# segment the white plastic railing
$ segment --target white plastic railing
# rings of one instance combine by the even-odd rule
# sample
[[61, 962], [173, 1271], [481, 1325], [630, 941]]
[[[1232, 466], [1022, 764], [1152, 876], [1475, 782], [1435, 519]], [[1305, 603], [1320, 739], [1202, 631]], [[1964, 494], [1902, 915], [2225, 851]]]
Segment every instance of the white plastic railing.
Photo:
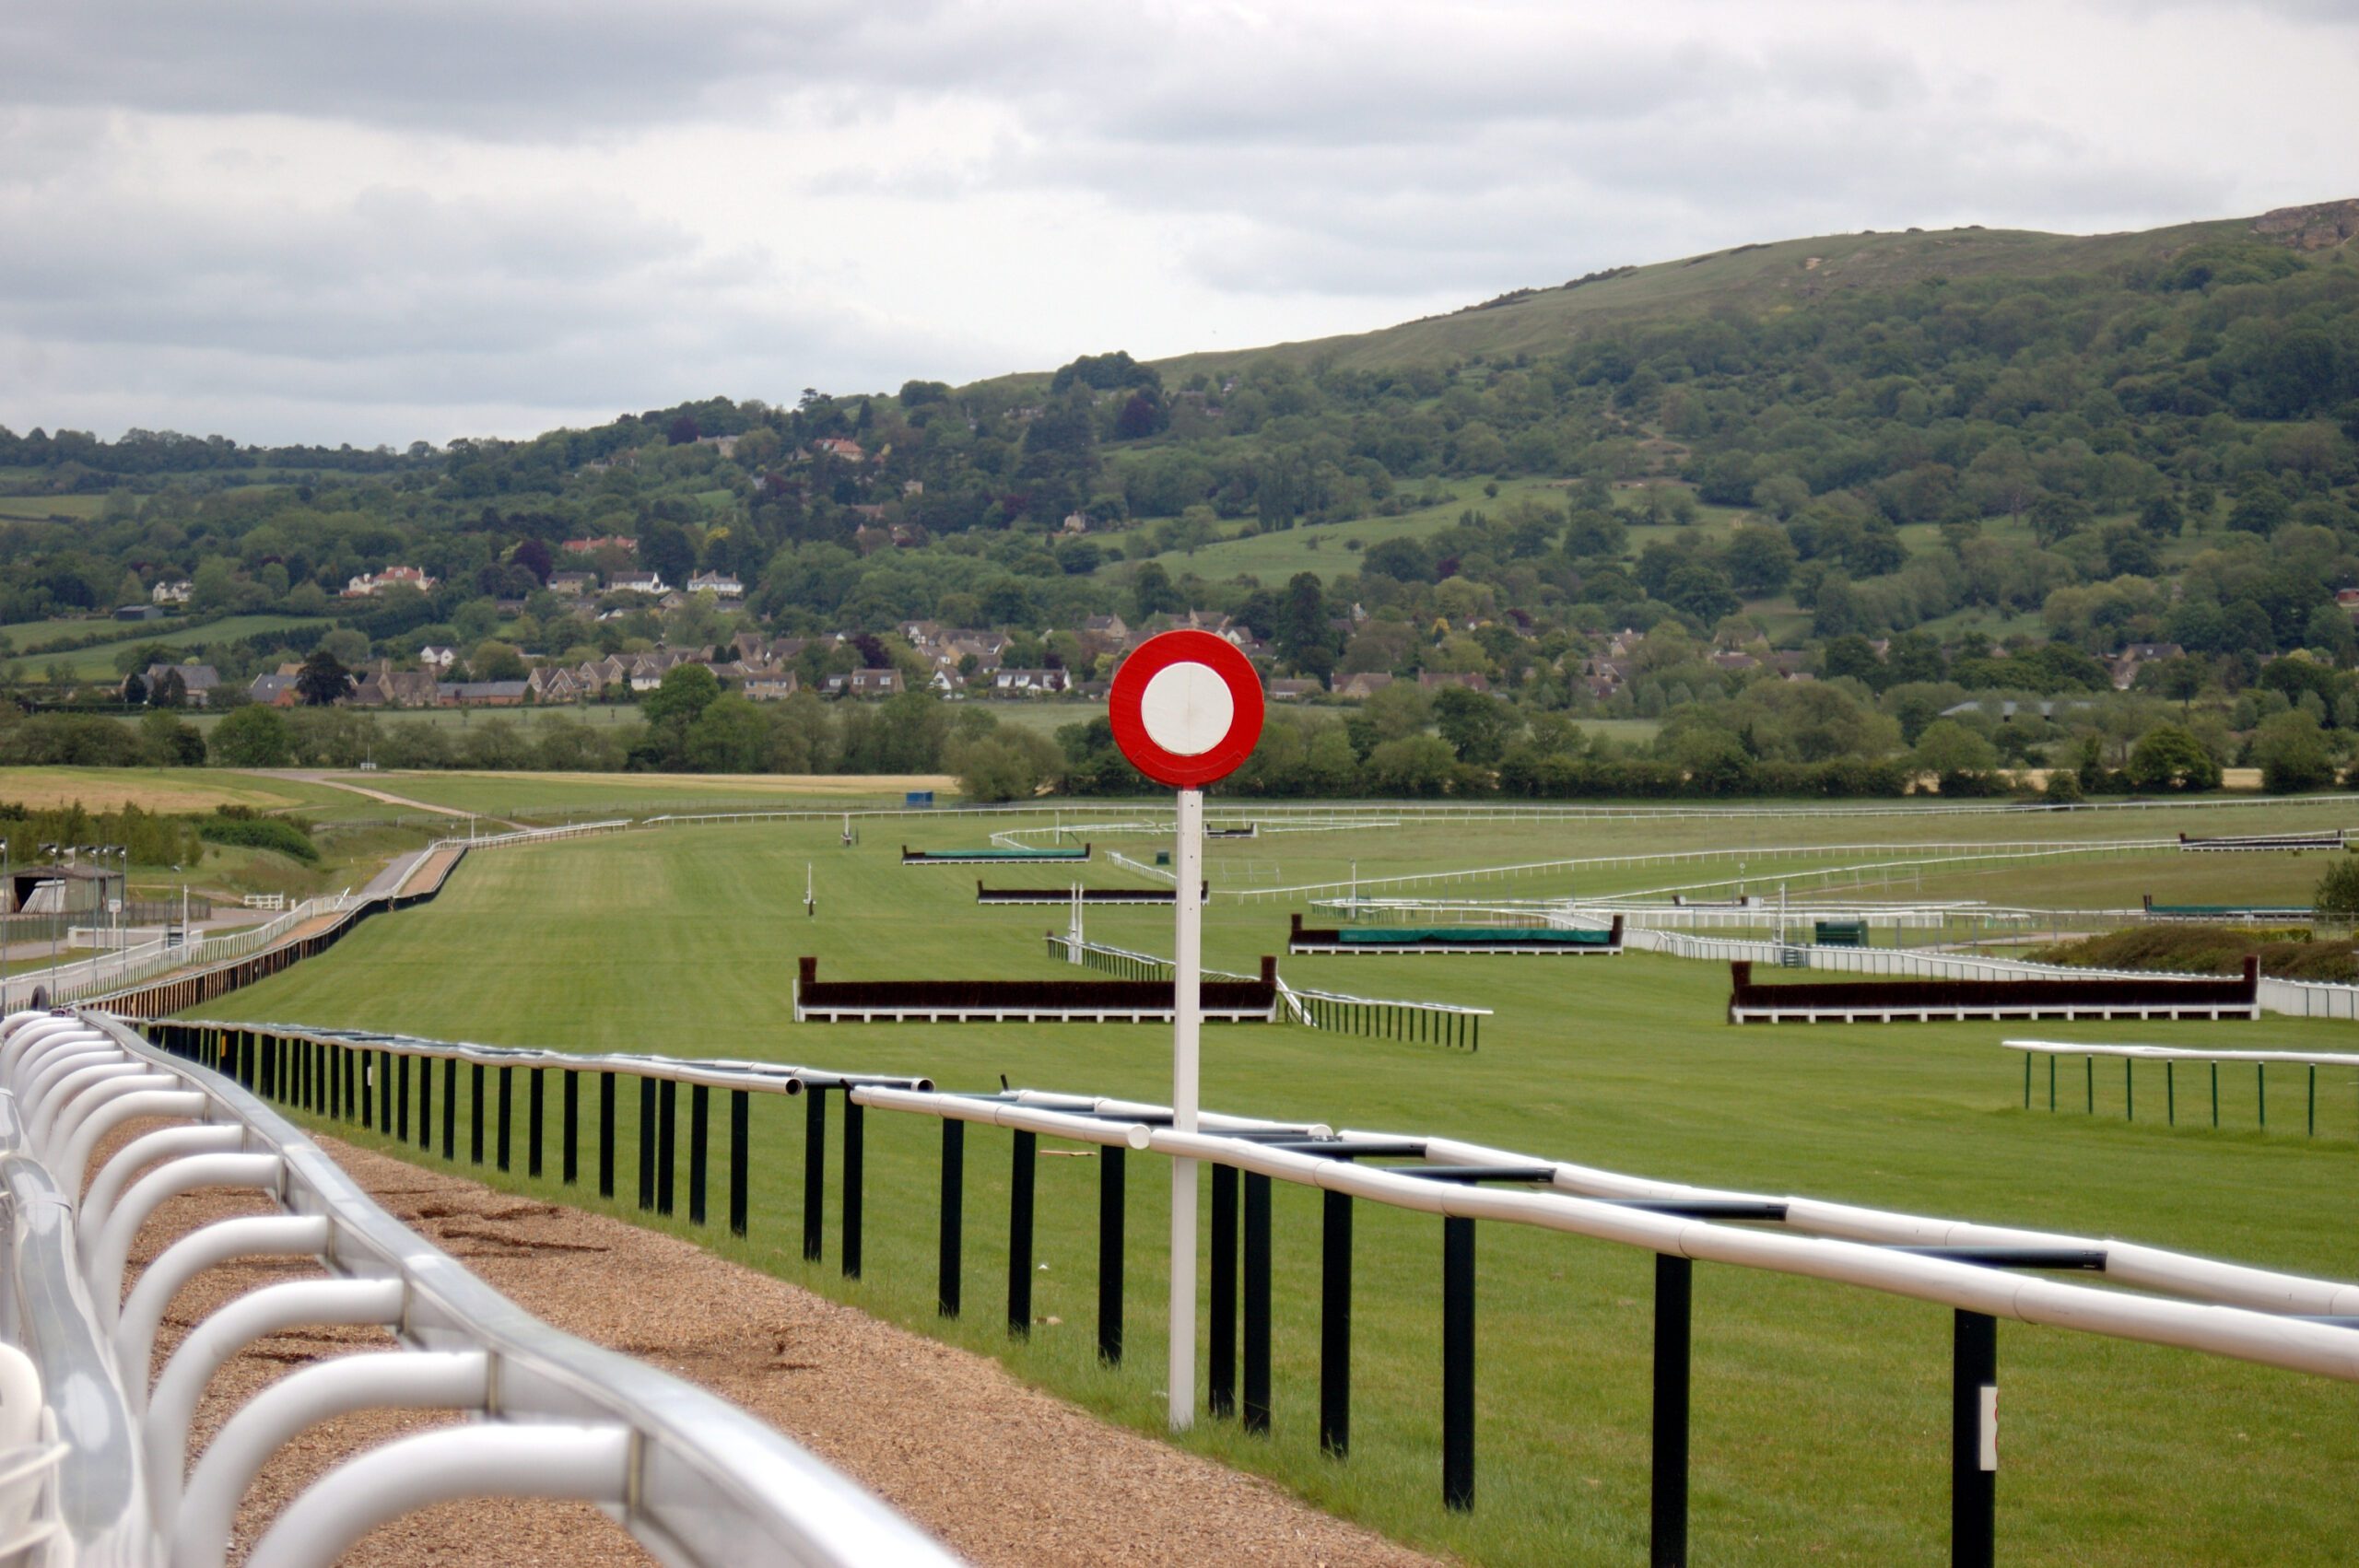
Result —
[[[436, 1408], [475, 1412], [476, 1422], [402, 1439], [346, 1462], [298, 1495], [254, 1547], [250, 1561], [286, 1567], [329, 1562], [369, 1528], [433, 1503], [488, 1495], [562, 1497], [596, 1502], [663, 1561], [684, 1565], [771, 1563], [832, 1568], [888, 1562], [949, 1568], [951, 1555], [874, 1499], [740, 1410], [660, 1371], [587, 1344], [530, 1317], [386, 1213], [298, 1130], [228, 1079], [157, 1049], [110, 1016], [19, 1013], [0, 1021], [0, 1170], [13, 1219], [1, 1273], [15, 1283], [14, 1325], [47, 1387], [72, 1390], [72, 1434], [41, 1521], [69, 1544], [58, 1560], [93, 1568], [219, 1568], [240, 1497], [277, 1450], [318, 1421], [362, 1408]], [[341, 1357], [291, 1373], [219, 1429], [193, 1471], [182, 1471], [189, 1419], [214, 1367], [263, 1334], [319, 1322], [381, 1325], [402, 1348]], [[197, 1323], [149, 1386], [153, 1333], [177, 1284], [229, 1258], [258, 1254], [315, 1258], [332, 1277], [265, 1285]], [[124, 1257], [143, 1221], [170, 1194], [226, 1185], [267, 1192], [280, 1212], [199, 1228], [159, 1253], [126, 1300], [119, 1290]], [[135, 1141], [108, 1162], [78, 1202], [80, 1167], [107, 1130], [141, 1116], [182, 1124]]]
[[[874, 1108], [1005, 1126], [1082, 1142], [1191, 1158], [1420, 1212], [1534, 1226], [1695, 1259], [1828, 1281], [2002, 1317], [2212, 1353], [2359, 1383], [2359, 1330], [2300, 1319], [2359, 1314], [2359, 1284], [2277, 1273], [2130, 1244], [1900, 1214], [1804, 1199], [1778, 1199], [1635, 1177], [1444, 1139], [1418, 1138], [1430, 1163], [1480, 1166], [1547, 1165], [1553, 1173], [1543, 1191], [1499, 1191], [1437, 1182], [1209, 1131], [1189, 1134], [1167, 1127], [1168, 1106], [1032, 1092], [1002, 1098], [863, 1087], [851, 1097]], [[2112, 1281], [2167, 1297], [2095, 1289], [1893, 1249], [1905, 1246], [2027, 1247], [2100, 1251]], [[1770, 1230], [1752, 1229], [1620, 1206], [1628, 1199], [1784, 1204], [1785, 1219]], [[1400, 1141], [1415, 1135], [1347, 1129], [1342, 1138]]]

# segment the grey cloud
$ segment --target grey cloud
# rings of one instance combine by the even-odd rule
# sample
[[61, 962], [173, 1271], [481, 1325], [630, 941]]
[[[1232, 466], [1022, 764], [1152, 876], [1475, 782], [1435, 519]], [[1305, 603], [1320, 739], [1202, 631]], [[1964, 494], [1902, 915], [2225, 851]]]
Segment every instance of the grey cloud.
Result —
[[243, 439], [393, 439], [467, 434], [467, 427], [409, 423], [410, 411], [436, 408], [514, 417], [490, 427], [512, 433], [711, 392], [790, 398], [806, 383], [881, 386], [949, 362], [968, 375], [1005, 367], [1010, 347], [914, 328], [784, 292], [768, 257], [709, 254], [692, 236], [571, 192], [494, 208], [383, 189], [320, 213], [279, 213], [264, 227], [249, 212], [91, 200], [41, 211], [39, 244], [24, 241], [30, 205], [0, 201], [0, 419], [17, 427], [69, 422], [82, 407], [119, 411], [89, 422], [229, 430]]

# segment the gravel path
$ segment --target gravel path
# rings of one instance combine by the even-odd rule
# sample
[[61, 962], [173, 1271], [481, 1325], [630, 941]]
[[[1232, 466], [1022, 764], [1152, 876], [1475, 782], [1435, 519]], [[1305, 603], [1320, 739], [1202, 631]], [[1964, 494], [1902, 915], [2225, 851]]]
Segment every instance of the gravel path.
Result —
[[[1309, 1508], [1267, 1483], [1099, 1420], [1017, 1381], [996, 1363], [898, 1328], [694, 1246], [614, 1219], [495, 1192], [476, 1183], [323, 1139], [320, 1143], [392, 1212], [421, 1231], [526, 1309], [582, 1338], [647, 1360], [745, 1407], [868, 1486], [978, 1564], [1049, 1568], [1090, 1564], [1317, 1564], [1338, 1568], [1406, 1568], [1440, 1562]], [[352, 1564], [511, 1565], [639, 1563], [650, 1559], [594, 1511], [577, 1505], [501, 1503], [438, 1507], [374, 1534], [343, 1562]], [[353, 1449], [446, 1418], [371, 1414], [317, 1428], [271, 1469], [248, 1497], [230, 1559], [235, 1563], [291, 1494]], [[295, 1364], [390, 1342], [378, 1331], [332, 1329], [276, 1336], [237, 1359], [214, 1382], [192, 1435], [201, 1440], [258, 1388]], [[204, 1310], [267, 1281], [318, 1273], [309, 1266], [258, 1260], [209, 1271], [177, 1297], [158, 1350], [166, 1353]], [[143, 1233], [135, 1265], [205, 1218], [264, 1210], [252, 1195], [199, 1194], [170, 1201]]]

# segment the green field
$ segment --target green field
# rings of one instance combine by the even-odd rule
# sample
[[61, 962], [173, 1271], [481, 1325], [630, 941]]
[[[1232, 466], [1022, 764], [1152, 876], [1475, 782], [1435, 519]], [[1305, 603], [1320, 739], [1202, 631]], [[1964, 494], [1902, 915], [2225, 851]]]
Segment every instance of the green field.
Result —
[[[234, 615], [183, 631], [180, 623], [162, 621], [144, 624], [144, 628], [125, 623], [126, 635], [113, 641], [55, 655], [19, 654], [16, 661], [22, 674], [37, 675], [53, 662], [63, 664], [77, 679], [116, 676], [116, 658], [126, 649], [159, 644], [185, 656], [245, 638], [319, 624], [315, 619], [282, 614]], [[96, 623], [75, 623], [94, 627]], [[18, 637], [19, 645], [29, 638]]]
[[110, 497], [104, 495], [56, 495], [53, 496], [0, 496], [0, 521], [86, 521], [99, 516]]
[[[934, 789], [946, 800], [956, 790], [955, 781], [941, 776], [850, 776], [583, 774], [439, 771], [377, 772], [334, 774], [343, 782], [417, 802], [494, 816], [546, 819], [753, 810], [799, 810], [838, 805], [858, 809], [900, 804], [905, 790]], [[404, 808], [387, 805], [380, 810], [396, 813]]]
[[[2313, 1274], [2359, 1274], [2352, 1167], [2359, 1090], [2349, 1072], [2322, 1077], [2316, 1140], [2275, 1094], [2271, 1131], [2257, 1132], [2249, 1077], [2224, 1084], [2224, 1129], [2120, 1120], [2119, 1073], [2102, 1073], [2096, 1117], [2022, 1110], [2022, 1066], [1995, 1043], [2017, 1025], [1731, 1029], [1722, 969], [1634, 954], [1617, 959], [1308, 958], [1285, 962], [1294, 984], [1492, 1006], [1478, 1054], [1285, 1027], [1217, 1028], [1206, 1037], [1204, 1102], [1214, 1108], [1459, 1138], [1652, 1176], [2148, 1242]], [[209, 1007], [214, 1016], [378, 1026], [494, 1043], [746, 1058], [933, 1074], [947, 1087], [1024, 1085], [1162, 1099], [1168, 1093], [1168, 1034], [1156, 1026], [797, 1026], [787, 1020], [794, 955], [819, 954], [823, 977], [1058, 977], [1039, 940], [1062, 910], [976, 908], [971, 868], [901, 869], [895, 846], [982, 843], [983, 824], [873, 825], [852, 851], [824, 824], [664, 830], [474, 856], [433, 905], [369, 922], [329, 954]], [[1494, 1223], [1481, 1233], [1478, 1509], [1454, 1516], [1438, 1501], [1439, 1235], [1432, 1220], [1358, 1204], [1353, 1455], [1339, 1465], [1315, 1446], [1318, 1200], [1281, 1183], [1275, 1196], [1275, 1425], [1265, 1440], [1210, 1420], [1185, 1440], [1390, 1534], [1486, 1563], [1631, 1562], [1645, 1555], [1650, 1263], [1641, 1253]], [[2346, 1562], [2359, 1398], [2350, 1387], [2181, 1352], [2008, 1324], [2000, 1334], [2006, 1416], [1998, 1529], [2005, 1560], [2102, 1564]], [[1696, 1562], [1941, 1562], [1947, 1515], [1950, 1313], [1857, 1290], [1711, 1267], [1697, 1273], [1693, 1539]], [[727, 1254], [976, 1351], [1119, 1422], [1159, 1431], [1166, 1179], [1156, 1161], [1131, 1162], [1127, 1365], [1103, 1370], [1093, 1355], [1096, 1173], [1087, 1158], [1040, 1157], [1034, 1334], [1012, 1343], [1001, 1324], [1006, 1139], [981, 1129], [968, 1135], [967, 1316], [933, 1316], [935, 1126], [883, 1113], [868, 1116], [867, 1270], [851, 1282], [825, 1264], [799, 1258], [802, 1106], [757, 1095], [753, 1233], [745, 1242], [694, 1232]], [[1712, 844], [2090, 835], [2120, 818], [1975, 818], [1425, 825], [1216, 846], [1292, 879], [1357, 859], [1363, 874]], [[2054, 1036], [2348, 1049], [2350, 1026], [2271, 1019], [2249, 1025], [2037, 1025]], [[1282, 947], [1287, 905], [1217, 902], [1207, 916], [1207, 963], [1238, 969]], [[2333, 808], [2296, 805], [2138, 820], [2144, 832], [2316, 822]], [[1105, 909], [1091, 918], [1098, 940], [1168, 952], [1168, 914]], [[2055, 880], [2053, 870], [2006, 884], [2022, 900]], [[799, 908], [806, 866], [816, 873], [818, 919]]]

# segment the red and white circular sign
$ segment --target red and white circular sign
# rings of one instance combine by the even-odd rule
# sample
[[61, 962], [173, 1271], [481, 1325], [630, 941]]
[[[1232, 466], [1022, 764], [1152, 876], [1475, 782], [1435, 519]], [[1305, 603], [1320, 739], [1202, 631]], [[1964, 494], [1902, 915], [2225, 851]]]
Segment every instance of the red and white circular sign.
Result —
[[1221, 638], [1201, 630], [1178, 630], [1157, 635], [1136, 649], [1117, 670], [1112, 683], [1109, 716], [1115, 739], [1128, 760], [1149, 778], [1172, 788], [1194, 789], [1229, 775], [1250, 755], [1263, 727], [1264, 703], [1259, 676], [1242, 652]]

